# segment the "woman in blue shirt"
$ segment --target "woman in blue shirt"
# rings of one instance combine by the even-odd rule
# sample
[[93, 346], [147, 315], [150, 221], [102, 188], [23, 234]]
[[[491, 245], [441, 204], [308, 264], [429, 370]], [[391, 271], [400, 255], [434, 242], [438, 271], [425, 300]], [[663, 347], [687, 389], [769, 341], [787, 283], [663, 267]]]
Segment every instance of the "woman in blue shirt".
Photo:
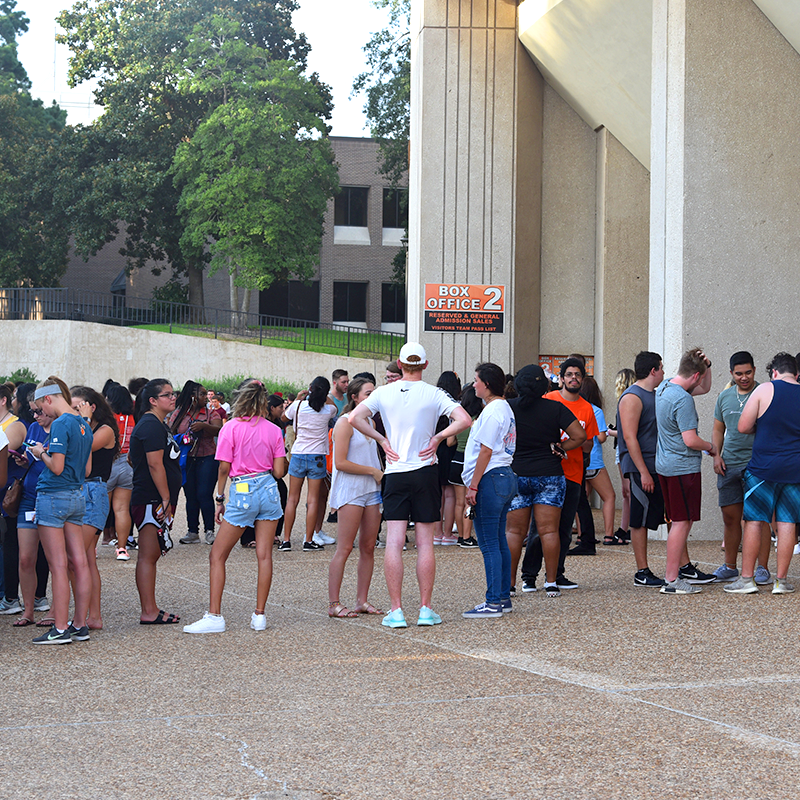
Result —
[[[37, 386], [34, 396], [35, 405], [54, 419], [50, 431], [50, 441], [46, 450], [41, 443], [30, 448], [30, 454], [44, 462], [45, 468], [38, 481], [35, 514], [40, 538], [51, 570], [54, 626], [33, 641], [38, 644], [66, 644], [73, 640], [84, 641], [90, 639], [86, 622], [92, 586], [92, 580], [83, 543], [82, 526], [85, 513], [85, 502], [82, 489], [91, 455], [92, 435], [90, 426], [71, 406], [71, 395], [65, 383], [57, 377], [51, 376]], [[69, 571], [74, 573], [75, 612], [73, 625], [68, 619], [70, 594]]]

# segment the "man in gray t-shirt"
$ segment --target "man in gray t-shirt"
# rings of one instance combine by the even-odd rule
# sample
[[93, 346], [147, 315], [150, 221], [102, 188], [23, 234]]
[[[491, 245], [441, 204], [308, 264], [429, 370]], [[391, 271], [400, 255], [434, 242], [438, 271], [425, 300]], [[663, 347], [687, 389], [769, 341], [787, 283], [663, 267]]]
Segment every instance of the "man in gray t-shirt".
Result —
[[[738, 425], [743, 409], [758, 383], [755, 379], [755, 369], [752, 355], [746, 351], [740, 351], [731, 355], [730, 362], [731, 385], [720, 393], [715, 406], [712, 440], [718, 452], [714, 459], [714, 470], [717, 475], [718, 498], [723, 518], [725, 562], [713, 572], [718, 582], [734, 581], [740, 576], [737, 567], [738, 550], [742, 541], [742, 526], [744, 495], [744, 471], [752, 455], [754, 435], [739, 433]], [[771, 543], [769, 524], [763, 523], [762, 528], [762, 538], [755, 578], [757, 585], [772, 582], [768, 566]]]
[[688, 558], [687, 541], [693, 522], [700, 519], [701, 488], [700, 469], [703, 451], [716, 455], [713, 443], [701, 439], [697, 433], [698, 419], [693, 397], [709, 392], [711, 384], [710, 361], [700, 349], [695, 348], [683, 354], [676, 377], [661, 383], [655, 392], [655, 405], [658, 428], [658, 439], [656, 453], [656, 468], [662, 488], [667, 516], [672, 522], [667, 541], [666, 585], [659, 590], [666, 594], [689, 594], [701, 591], [691, 584], [714, 582], [715, 577], [698, 570]]

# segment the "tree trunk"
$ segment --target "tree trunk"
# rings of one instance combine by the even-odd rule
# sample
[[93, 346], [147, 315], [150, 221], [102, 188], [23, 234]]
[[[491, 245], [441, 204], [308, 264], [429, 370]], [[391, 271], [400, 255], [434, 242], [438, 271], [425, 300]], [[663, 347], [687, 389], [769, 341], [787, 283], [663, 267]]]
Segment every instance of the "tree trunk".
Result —
[[242, 293], [242, 299], [240, 308], [242, 315], [242, 326], [246, 328], [252, 293], [252, 288], [243, 288]]
[[192, 316], [198, 316], [193, 322], [203, 322], [201, 309], [205, 306], [204, 298], [203, 275], [203, 268], [192, 265], [189, 265], [187, 269], [188, 281], [188, 296], [189, 304], [198, 307], [193, 311]]
[[231, 314], [231, 327], [235, 328], [238, 327], [238, 299], [239, 295], [238, 288], [235, 282], [237, 271], [229, 262], [229, 278], [230, 298], [229, 302]]

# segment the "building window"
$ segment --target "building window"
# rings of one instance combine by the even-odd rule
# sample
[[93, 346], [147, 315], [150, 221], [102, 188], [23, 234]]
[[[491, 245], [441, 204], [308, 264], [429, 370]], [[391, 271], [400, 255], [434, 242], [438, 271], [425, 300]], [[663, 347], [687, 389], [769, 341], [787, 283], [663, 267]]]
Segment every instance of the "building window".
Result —
[[368, 187], [342, 187], [340, 192], [335, 199], [335, 211], [334, 222], [335, 226], [360, 227], [367, 227]]
[[393, 189], [383, 188], [383, 228], [406, 229], [408, 224], [408, 191], [403, 189]]
[[366, 322], [367, 294], [367, 283], [345, 282], [333, 282], [333, 320], [339, 322]]
[[405, 323], [406, 312], [405, 288], [393, 283], [382, 283], [382, 312], [381, 319], [382, 323]]
[[319, 322], [319, 281], [312, 281], [309, 286], [300, 281], [292, 281], [272, 284], [269, 288], [260, 292], [259, 299], [259, 313], [263, 315], [308, 321]]

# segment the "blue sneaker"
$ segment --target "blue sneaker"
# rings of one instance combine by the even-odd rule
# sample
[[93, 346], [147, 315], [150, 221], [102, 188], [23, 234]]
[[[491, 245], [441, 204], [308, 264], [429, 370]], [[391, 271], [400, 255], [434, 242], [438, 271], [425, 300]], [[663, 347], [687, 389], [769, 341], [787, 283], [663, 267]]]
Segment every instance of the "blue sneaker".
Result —
[[433, 626], [442, 622], [442, 618], [428, 607], [422, 606], [419, 612], [417, 624], [419, 626]]
[[50, 629], [32, 640], [34, 644], [56, 644], [58, 645], [69, 644], [73, 641], [67, 630], [59, 631], [54, 625]]
[[766, 585], [772, 583], [772, 577], [769, 570], [765, 567], [761, 565], [758, 565], [755, 570], [754, 575], [754, 580], [757, 585]]
[[729, 567], [723, 564], [715, 570], [713, 574], [717, 582], [730, 582], [734, 581], [739, 577], [739, 573], [738, 569]]
[[485, 602], [476, 606], [472, 609], [462, 613], [462, 618], [472, 619], [495, 618], [501, 618], [503, 614], [502, 604], [490, 604]]
[[386, 615], [382, 621], [382, 625], [391, 628], [407, 628], [407, 623], [401, 608], [398, 608]]
[[504, 614], [513, 612], [513, 608], [511, 598], [501, 601], [502, 611]]

